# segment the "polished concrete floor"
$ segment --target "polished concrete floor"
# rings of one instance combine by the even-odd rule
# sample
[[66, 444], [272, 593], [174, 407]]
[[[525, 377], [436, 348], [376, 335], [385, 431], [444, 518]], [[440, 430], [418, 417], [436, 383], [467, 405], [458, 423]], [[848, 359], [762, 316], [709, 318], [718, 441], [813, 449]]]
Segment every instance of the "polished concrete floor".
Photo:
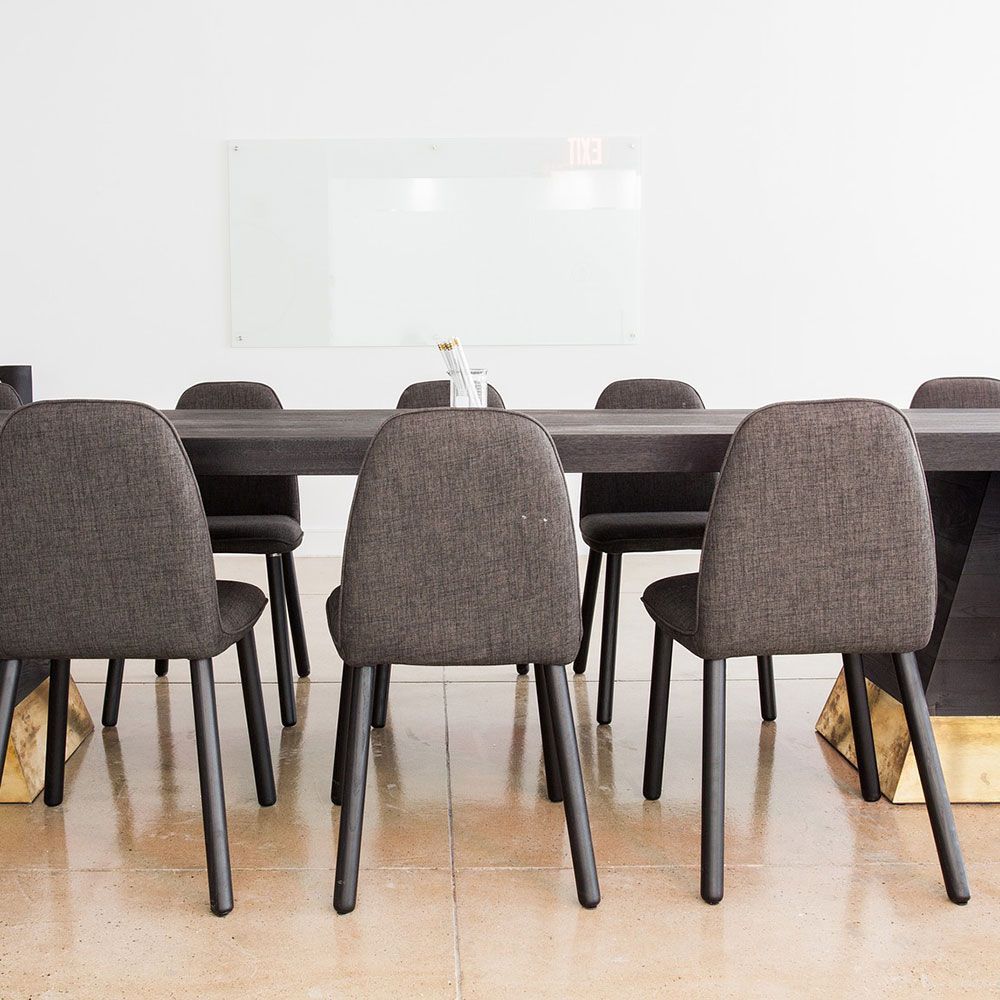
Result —
[[[350, 917], [335, 916], [331, 903], [338, 813], [328, 799], [340, 668], [325, 626], [322, 603], [340, 573], [336, 559], [300, 559], [300, 573], [314, 674], [297, 685], [299, 727], [281, 731], [267, 618], [257, 632], [278, 786], [278, 805], [264, 810], [256, 804], [235, 658], [229, 653], [217, 662], [218, 697], [236, 898], [235, 911], [222, 921], [209, 913], [187, 664], [173, 663], [168, 680], [155, 679], [151, 662], [128, 662], [119, 728], [96, 732], [69, 762], [64, 805], [0, 806], [0, 997], [631, 997], [983, 997], [1000, 995], [1000, 809], [964, 805], [956, 809], [974, 895], [968, 907], [955, 907], [945, 897], [924, 807], [862, 802], [853, 771], [812, 729], [839, 665], [833, 657], [778, 659], [778, 722], [760, 723], [753, 661], [732, 663], [729, 688], [726, 898], [711, 908], [698, 897], [700, 706], [699, 663], [681, 651], [675, 657], [663, 799], [646, 803], [641, 788], [651, 630], [636, 596], [651, 578], [692, 568], [690, 557], [626, 557], [614, 724], [596, 728], [596, 668], [571, 682], [603, 897], [594, 912], [577, 906], [562, 807], [545, 801], [533, 684], [509, 668], [396, 668], [387, 729], [374, 732], [358, 908]], [[73, 673], [99, 726], [104, 664], [80, 661]], [[263, 560], [220, 559], [220, 575], [263, 582]]]

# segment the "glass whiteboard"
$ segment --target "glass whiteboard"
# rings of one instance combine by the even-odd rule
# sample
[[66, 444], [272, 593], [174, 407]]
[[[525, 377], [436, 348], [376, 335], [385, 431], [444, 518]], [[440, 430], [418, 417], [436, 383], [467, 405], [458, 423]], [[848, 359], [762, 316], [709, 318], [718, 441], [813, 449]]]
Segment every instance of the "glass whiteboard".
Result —
[[232, 344], [239, 347], [422, 345], [457, 336], [468, 345], [630, 343], [638, 339], [641, 178], [639, 139], [589, 136], [540, 139], [238, 140], [229, 143], [231, 308]]

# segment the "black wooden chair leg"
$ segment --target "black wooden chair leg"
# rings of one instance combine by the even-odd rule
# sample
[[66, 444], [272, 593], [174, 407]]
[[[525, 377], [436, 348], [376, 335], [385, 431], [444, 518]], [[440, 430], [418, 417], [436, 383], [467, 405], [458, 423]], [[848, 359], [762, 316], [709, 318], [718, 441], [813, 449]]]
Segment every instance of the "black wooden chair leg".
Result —
[[573, 665], [574, 673], [581, 674], [585, 672], [587, 663], [602, 562], [602, 553], [592, 548], [589, 553], [582, 597], [582, 635], [580, 648]]
[[339, 806], [342, 802], [342, 798], [347, 741], [348, 736], [352, 690], [355, 672], [353, 667], [344, 664], [342, 674], [332, 779], [331, 788], [331, 802]]
[[522, 676], [526, 676], [529, 671], [529, 664], [524, 663], [516, 664], [516, 671], [518, 675]]
[[357, 672], [352, 685], [350, 716], [344, 775], [344, 795], [340, 818], [334, 899], [335, 910], [341, 914], [351, 913], [356, 904], [365, 795], [370, 742], [370, 726], [373, 691], [373, 669], [370, 665], [352, 668]]
[[70, 674], [70, 661], [66, 659], [51, 660], [50, 667], [46, 747], [44, 801], [47, 806], [56, 806], [62, 802], [64, 791], [65, 753], [67, 733]]
[[845, 684], [848, 698], [862, 797], [870, 802], [878, 801], [881, 795], [879, 776], [862, 657], [858, 654], [843, 654]]
[[263, 696], [254, 634], [252, 628], [237, 644], [237, 650], [243, 697], [258, 801], [261, 806], [272, 806], [276, 800], [276, 791]]
[[548, 695], [546, 674], [542, 665], [535, 664], [535, 682], [540, 724], [547, 795], [551, 802], [563, 802], [563, 792], [551, 715], [550, 701]]
[[563, 799], [579, 902], [586, 908], [596, 907], [600, 900], [600, 892], [573, 716], [565, 667], [560, 665], [544, 665], [545, 680], [563, 795]]
[[376, 666], [375, 671], [372, 717], [371, 724], [373, 728], [384, 728], [387, 721], [389, 690], [391, 675], [391, 664], [381, 664]]
[[154, 662], [154, 672], [157, 677], [164, 677], [168, 675], [169, 659], [156, 659]]
[[672, 654], [672, 639], [657, 625], [654, 637], [653, 656], [643, 782], [643, 794], [647, 800], [656, 800], [660, 798], [662, 787]]
[[17, 689], [21, 670], [21, 660], [0, 660], [0, 783], [2, 781], [7, 749], [11, 730], [13, 714], [16, 704]]
[[621, 554], [609, 553], [607, 557], [604, 598], [604, 613], [602, 625], [601, 653], [598, 692], [597, 720], [599, 724], [608, 724], [612, 721], [613, 699], [618, 623], [621, 570]]
[[310, 665], [296, 571], [293, 554], [289, 552], [281, 555], [283, 578], [293, 648], [297, 673], [299, 677], [310, 676]]
[[776, 705], [775, 683], [773, 668], [773, 656], [757, 656], [757, 662], [761, 718], [765, 721], [775, 721], [777, 712]]
[[278, 686], [280, 712], [282, 724], [286, 728], [296, 725], [297, 718], [290, 658], [286, 601], [284, 587], [284, 581], [280, 555], [273, 554], [266, 557], [269, 594]]
[[234, 905], [222, 768], [212, 662], [209, 658], [190, 661], [196, 739], [211, 910], [218, 916], [223, 916], [231, 911]]
[[701, 851], [701, 896], [707, 903], [716, 904], [723, 898], [724, 886], [725, 750], [726, 704], [725, 660], [707, 660], [704, 665]]
[[106, 727], [113, 727], [117, 725], [119, 713], [123, 681], [124, 659], [109, 659], [108, 664], [102, 715], [102, 725]]
[[967, 903], [970, 897], [968, 881], [951, 805], [932, 728], [925, 695], [915, 655], [911, 653], [894, 654], [893, 659], [918, 770], [927, 805], [931, 826], [948, 895], [953, 902], [961, 905]]

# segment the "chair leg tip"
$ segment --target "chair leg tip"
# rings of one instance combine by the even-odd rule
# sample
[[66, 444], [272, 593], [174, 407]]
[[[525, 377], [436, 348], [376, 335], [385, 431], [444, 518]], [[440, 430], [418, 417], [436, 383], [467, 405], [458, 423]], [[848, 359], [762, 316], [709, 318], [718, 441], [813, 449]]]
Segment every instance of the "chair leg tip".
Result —
[[342, 915], [347, 915], [354, 911], [356, 904], [356, 898], [346, 899], [341, 899], [336, 896], [334, 898], [334, 908], [337, 914]]
[[580, 903], [583, 908], [590, 910], [595, 909], [599, 904], [601, 898], [599, 892], [596, 896], [580, 897]]
[[967, 887], [957, 890], [948, 890], [948, 894], [949, 898], [954, 905], [964, 906], [970, 901], [971, 895], [970, 891]]
[[581, 675], [585, 673], [586, 669], [586, 664], [579, 664], [573, 663], [573, 671], [575, 675]]
[[724, 895], [720, 891], [719, 894], [702, 892], [701, 894], [703, 901], [710, 905], [716, 905], [720, 903]]
[[224, 917], [233, 911], [233, 903], [231, 902], [225, 907], [219, 907], [214, 904], [211, 905], [211, 912], [217, 917]]

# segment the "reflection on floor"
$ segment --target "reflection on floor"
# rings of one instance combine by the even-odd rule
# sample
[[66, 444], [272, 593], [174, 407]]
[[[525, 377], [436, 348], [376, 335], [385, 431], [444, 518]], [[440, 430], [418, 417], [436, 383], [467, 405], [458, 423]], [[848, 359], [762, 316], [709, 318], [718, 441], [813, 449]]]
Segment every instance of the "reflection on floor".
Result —
[[[237, 909], [223, 921], [209, 915], [187, 665], [172, 663], [169, 679], [155, 680], [151, 662], [128, 663], [119, 729], [97, 732], [69, 762], [64, 806], [0, 807], [0, 865], [5, 889], [0, 906], [0, 993], [1, 997], [493, 997], [833, 996], [994, 995], [1000, 990], [996, 937], [1000, 927], [1000, 850], [996, 806], [961, 806], [956, 809], [974, 893], [969, 907], [953, 907], [945, 898], [924, 808], [861, 801], [854, 773], [812, 730], [838, 665], [833, 657], [777, 660], [779, 721], [760, 724], [753, 661], [733, 663], [729, 688], [727, 898], [714, 909], [698, 899], [700, 690], [697, 661], [678, 652], [672, 691], [663, 799], [645, 803], [641, 783], [651, 633], [636, 595], [656, 575], [689, 570], [690, 562], [639, 557], [626, 560], [614, 726], [595, 727], [596, 669], [571, 683], [604, 900], [595, 912], [577, 906], [562, 811], [545, 800], [533, 687], [510, 668], [396, 668], [388, 726], [374, 735], [358, 909], [346, 918], [331, 910], [337, 813], [328, 800], [340, 667], [326, 631], [321, 607], [338, 574], [337, 560], [302, 558], [300, 568], [314, 672], [297, 686], [299, 727], [280, 730], [268, 622], [258, 636], [278, 783], [278, 805], [264, 811], [256, 804], [235, 658], [223, 656], [216, 667]], [[80, 661], [73, 672], [93, 714], [99, 718], [104, 665]], [[263, 561], [227, 557], [219, 575], [255, 580]]]

